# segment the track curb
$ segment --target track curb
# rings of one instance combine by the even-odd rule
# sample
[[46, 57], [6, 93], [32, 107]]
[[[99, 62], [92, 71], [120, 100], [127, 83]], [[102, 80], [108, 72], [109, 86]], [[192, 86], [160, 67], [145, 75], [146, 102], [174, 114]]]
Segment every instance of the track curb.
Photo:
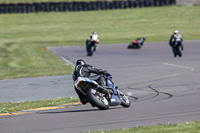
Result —
[[57, 106], [45, 107], [38, 108], [34, 109], [30, 109], [22, 111], [13, 112], [7, 113], [0, 113], [0, 117], [3, 116], [10, 116], [23, 114], [32, 113], [40, 111], [52, 110], [57, 109], [66, 108], [70, 107], [79, 106], [83, 104], [80, 102], [75, 102], [73, 103], [69, 103]]

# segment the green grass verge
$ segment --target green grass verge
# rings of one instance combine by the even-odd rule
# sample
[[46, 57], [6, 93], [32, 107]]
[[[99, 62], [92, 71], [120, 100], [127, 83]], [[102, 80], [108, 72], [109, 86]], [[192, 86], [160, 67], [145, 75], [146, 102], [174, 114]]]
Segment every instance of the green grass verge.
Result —
[[73, 102], [77, 102], [80, 100], [77, 98], [55, 98], [53, 99], [49, 99], [33, 101], [16, 102], [14, 103], [8, 102], [4, 103], [0, 103], [0, 113], [7, 113], [19, 111], [25, 110], [38, 108], [43, 107], [55, 106], [69, 103]]
[[103, 130], [94, 132], [90, 131], [89, 133], [200, 133], [200, 121], [196, 121], [194, 122], [190, 122], [175, 124], [158, 125], [156, 126], [139, 127], [137, 127], [125, 129], [114, 130], [106, 131]]
[[1, 27], [0, 34], [0, 79], [20, 78], [24, 77], [43, 76], [68, 74], [72, 74], [73, 69], [70, 65], [66, 65], [62, 60], [45, 50], [46, 46], [62, 46], [81, 45], [85, 45], [86, 38], [94, 31], [98, 32], [100, 39], [100, 44], [117, 43], [127, 43], [138, 37], [146, 37], [146, 42], [159, 41], [168, 41], [174, 29], [178, 29], [182, 35], [184, 40], [189, 40], [200, 39], [200, 16], [199, 14], [200, 10], [199, 6], [186, 7], [182, 6], [168, 6], [164, 7], [158, 7], [114, 10], [94, 11], [84, 12], [60, 12], [40, 13], [18, 14], [0, 14], [0, 23]]

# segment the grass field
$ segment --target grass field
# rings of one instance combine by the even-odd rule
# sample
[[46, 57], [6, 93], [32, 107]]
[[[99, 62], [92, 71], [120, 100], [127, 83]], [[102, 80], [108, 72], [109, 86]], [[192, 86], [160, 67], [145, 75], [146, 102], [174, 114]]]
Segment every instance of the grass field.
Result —
[[71, 66], [67, 65], [57, 57], [45, 50], [46, 46], [61, 46], [80, 45], [84, 45], [86, 39], [93, 31], [97, 31], [99, 35], [101, 44], [116, 43], [128, 43], [137, 37], [146, 37], [147, 42], [158, 41], [168, 41], [174, 29], [178, 29], [182, 35], [184, 40], [191, 40], [200, 39], [200, 10], [199, 6], [186, 7], [182, 6], [168, 6], [164, 7], [158, 7], [114, 10], [94, 11], [84, 12], [62, 12], [40, 13], [18, 14], [0, 14], [0, 23], [1, 27], [0, 34], [0, 79], [5, 79], [25, 77], [54, 75], [71, 74], [73, 69]]
[[116, 130], [104, 131], [103, 130], [94, 132], [88, 132], [91, 133], [200, 133], [200, 122], [185, 122], [187, 123], [171, 124], [161, 125], [153, 126], [141, 127], [137, 127], [125, 129]]

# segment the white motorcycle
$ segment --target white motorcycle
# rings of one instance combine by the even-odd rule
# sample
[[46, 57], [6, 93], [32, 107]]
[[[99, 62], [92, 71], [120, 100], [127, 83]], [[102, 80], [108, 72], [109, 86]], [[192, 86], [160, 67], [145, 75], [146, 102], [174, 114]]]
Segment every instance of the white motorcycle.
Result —
[[86, 41], [86, 46], [87, 56], [92, 56], [93, 54], [93, 52], [95, 52], [97, 48], [97, 45], [99, 41], [97, 37], [98, 36], [93, 35], [90, 39], [90, 36]]

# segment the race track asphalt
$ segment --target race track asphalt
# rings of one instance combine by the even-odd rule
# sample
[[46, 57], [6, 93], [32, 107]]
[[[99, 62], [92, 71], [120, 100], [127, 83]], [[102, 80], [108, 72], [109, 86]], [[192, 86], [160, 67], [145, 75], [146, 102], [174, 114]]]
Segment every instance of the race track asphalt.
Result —
[[33, 113], [10, 116], [4, 116], [0, 117], [0, 132], [19, 133], [60, 133], [83, 132], [95, 130], [106, 130], [142, 126], [162, 124], [196, 121], [200, 121], [200, 60], [200, 40], [194, 41], [184, 41], [184, 46], [183, 57], [174, 58], [170, 47], [167, 42], [157, 42], [145, 43], [141, 50], [127, 49], [127, 44], [120, 44], [100, 45], [99, 47], [92, 57], [87, 57], [86, 55], [85, 46], [57, 47], [49, 47], [48, 50], [49, 50], [64, 60], [72, 65], [80, 58], [84, 59], [89, 64], [91, 64], [97, 68], [107, 69], [113, 76], [114, 83], [119, 86], [119, 89], [128, 95], [132, 103], [130, 108], [124, 108], [120, 106], [113, 106], [108, 110], [102, 111], [89, 105], [90, 104], [74, 107], [69, 107], [50, 110], [37, 111]]
[[12, 102], [29, 101], [45, 99], [58, 98], [70, 97], [74, 97], [77, 96], [75, 92], [74, 91], [73, 83], [72, 79], [72, 75], [61, 75], [57, 76], [37, 77], [26, 78], [22, 78], [5, 80], [0, 80], [0, 101], [3, 102]]

